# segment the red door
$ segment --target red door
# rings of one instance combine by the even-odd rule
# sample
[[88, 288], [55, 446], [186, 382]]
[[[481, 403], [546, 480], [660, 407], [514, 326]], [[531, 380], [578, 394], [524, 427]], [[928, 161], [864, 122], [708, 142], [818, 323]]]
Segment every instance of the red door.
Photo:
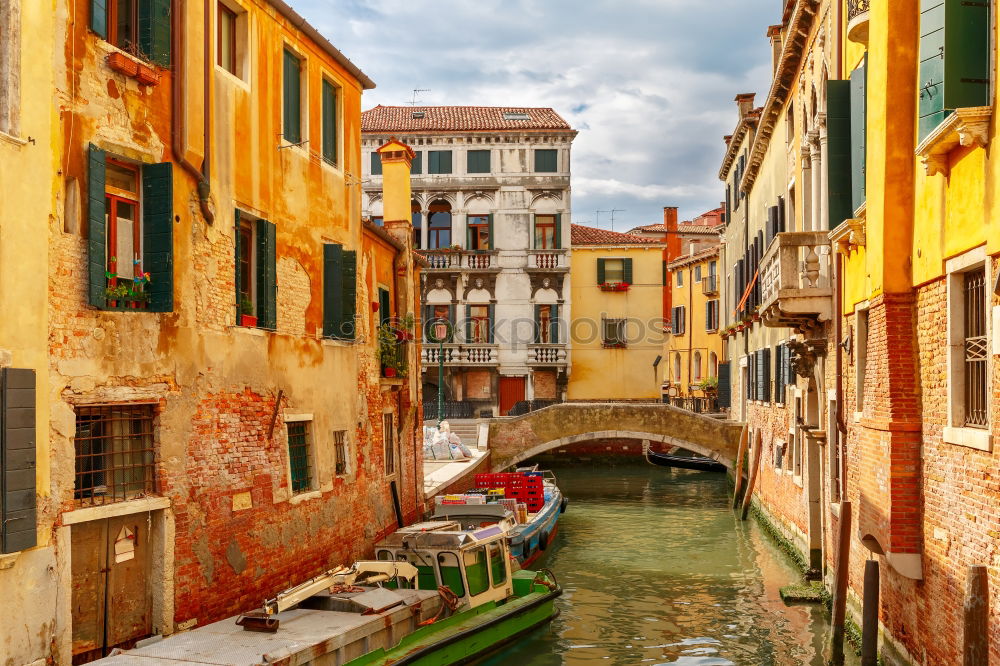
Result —
[[526, 390], [526, 377], [500, 377], [499, 389], [500, 397], [499, 407], [500, 415], [507, 415], [516, 403], [525, 400]]

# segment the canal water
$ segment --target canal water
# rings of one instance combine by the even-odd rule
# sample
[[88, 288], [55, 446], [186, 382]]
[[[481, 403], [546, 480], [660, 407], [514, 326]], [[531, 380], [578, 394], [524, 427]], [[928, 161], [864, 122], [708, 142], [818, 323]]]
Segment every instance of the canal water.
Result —
[[555, 620], [480, 663], [484, 666], [546, 666], [560, 664], [676, 664], [685, 666], [748, 665], [820, 665], [829, 627], [825, 610], [821, 605], [784, 605], [779, 596], [779, 587], [800, 581], [795, 568], [752, 519], [742, 524], [729, 508], [729, 487], [723, 474], [661, 468], [640, 464], [551, 466], [570, 503], [553, 544], [533, 568], [548, 567], [555, 573], [565, 592], [557, 602], [560, 613]]

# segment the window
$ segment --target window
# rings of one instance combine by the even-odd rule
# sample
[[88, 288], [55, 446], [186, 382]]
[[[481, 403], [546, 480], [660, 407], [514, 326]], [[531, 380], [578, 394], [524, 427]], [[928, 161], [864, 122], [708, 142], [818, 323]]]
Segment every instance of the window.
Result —
[[302, 143], [302, 118], [301, 109], [302, 103], [301, 60], [295, 53], [286, 48], [283, 53], [283, 138], [287, 143], [298, 144]]
[[559, 343], [558, 313], [558, 306], [550, 304], [535, 305], [536, 315], [535, 314], [536, 327], [536, 342], [542, 344]]
[[324, 244], [323, 293], [323, 329], [325, 337], [349, 341], [355, 339], [356, 331], [357, 272], [357, 253], [353, 250], [344, 250], [340, 244]]
[[494, 542], [487, 545], [490, 568], [490, 573], [493, 587], [500, 587], [507, 581], [506, 566], [502, 548], [499, 543]]
[[481, 594], [489, 589], [489, 576], [487, 566], [487, 560], [485, 546], [463, 551], [463, 557], [470, 596], [475, 596]]
[[20, 24], [20, 12], [12, 8], [7, 0], [0, 0], [0, 132], [16, 137], [19, 133], [20, 97], [20, 63], [21, 55]]
[[517, 112], [509, 111], [503, 113], [504, 120], [530, 120], [531, 118], [529, 114], [525, 112]]
[[490, 173], [491, 169], [491, 150], [471, 150], [467, 152], [467, 173], [476, 174]]
[[964, 425], [977, 428], [986, 428], [988, 424], [988, 377], [987, 373], [988, 345], [986, 326], [986, 307], [985, 268], [981, 267], [964, 273], [963, 278], [963, 296], [964, 380]]
[[603, 346], [608, 347], [625, 347], [627, 343], [626, 330], [626, 320], [618, 318], [613, 319], [605, 318], [602, 323], [602, 330]]
[[681, 382], [682, 364], [681, 357], [680, 353], [675, 353], [673, 359], [673, 368], [674, 382], [679, 384]]
[[671, 313], [671, 333], [674, 335], [683, 335], [686, 331], [686, 306], [673, 306]]
[[[850, 74], [849, 92], [850, 104], [850, 149], [851, 171], [851, 212], [858, 210], [866, 200], [867, 92], [867, 56], [861, 66]], [[794, 220], [794, 195], [790, 190], [788, 219]], [[923, 127], [923, 118], [921, 118], [921, 127]], [[831, 224], [835, 222], [831, 218]]]
[[382, 417], [383, 433], [382, 431], [385, 476], [395, 475], [396, 471], [395, 438], [394, 418], [392, 413], [384, 413]]
[[384, 220], [383, 216], [372, 216], [370, 219], [373, 224], [380, 227], [384, 226]]
[[717, 298], [706, 302], [706, 331], [714, 331], [718, 330], [719, 324], [719, 302]]
[[237, 74], [236, 63], [236, 25], [237, 15], [231, 9], [219, 1], [217, 16], [217, 64], [230, 73]]
[[452, 151], [448, 150], [446, 151], [428, 151], [428, 174], [452, 174]]
[[492, 241], [491, 237], [492, 219], [492, 215], [471, 215], [467, 217], [468, 239], [468, 248], [471, 250], [487, 250], [492, 249]]
[[333, 442], [335, 465], [335, 475], [344, 475], [348, 473], [347, 444], [347, 432], [342, 430], [333, 431]]
[[693, 279], [695, 283], [699, 283], [702, 278], [702, 266], [699, 264], [694, 267], [694, 272]]
[[677, 279], [676, 282], [677, 287], [684, 287], [684, 273], [682, 270], [678, 270], [676, 274]]
[[856, 411], [860, 412], [864, 410], [865, 379], [867, 372], [867, 361], [869, 310], [857, 310], [855, 338], [855, 385]]
[[612, 283], [616, 284], [624, 282], [625, 264], [625, 259], [604, 259], [604, 279], [601, 283]]
[[36, 461], [37, 422], [36, 409], [36, 372], [32, 369], [0, 367], [0, 436], [3, 453], [0, 460], [0, 553], [12, 553], [37, 546], [36, 500], [37, 496]]
[[414, 248], [418, 249], [422, 248], [421, 230], [423, 217], [421, 207], [419, 203], [414, 200], [411, 204], [411, 218], [414, 236], [413, 240]]
[[110, 0], [107, 5], [108, 17], [108, 41], [119, 48], [135, 52], [138, 48], [138, 41], [137, 37], [139, 20], [138, 13], [138, 0]]
[[308, 491], [312, 489], [312, 475], [310, 429], [310, 421], [292, 421], [287, 423], [289, 464], [292, 493], [299, 493]]
[[422, 151], [415, 151], [414, 156], [411, 162], [411, 175], [422, 175]]
[[140, 172], [138, 166], [109, 159], [106, 166], [105, 203], [106, 222], [108, 233], [107, 240], [108, 270], [114, 277], [108, 277], [108, 289], [114, 289], [118, 284], [131, 287], [135, 277], [142, 275], [141, 257], [142, 243], [139, 213], [140, 185]]
[[700, 351], [695, 351], [693, 355], [692, 365], [693, 375], [692, 382], [700, 382], [702, 378], [702, 356]]
[[719, 377], [718, 362], [718, 358], [716, 352], [710, 352], [709, 356], [708, 377]]
[[535, 172], [542, 173], [552, 173], [557, 172], [557, 151], [554, 149], [537, 149], [534, 151], [535, 165]]
[[487, 343], [492, 342], [492, 308], [488, 305], [467, 305], [467, 341], [471, 343]]
[[441, 552], [437, 557], [441, 583], [445, 586], [451, 589], [454, 594], [460, 598], [465, 596], [465, 589], [461, 569], [457, 555], [450, 552]]
[[332, 165], [337, 164], [337, 87], [327, 79], [322, 79], [322, 154], [325, 162]]
[[381, 155], [376, 151], [372, 151], [370, 154], [370, 174], [374, 176], [378, 175], [382, 175], [382, 168]]
[[452, 243], [451, 228], [451, 206], [446, 200], [436, 200], [429, 205], [428, 228], [428, 249], [437, 249], [449, 247]]
[[90, 29], [101, 37], [117, 47], [150, 61], [162, 67], [170, 67], [171, 28], [170, 23], [170, 0], [90, 0]]
[[534, 246], [535, 249], [554, 249], [560, 247], [559, 215], [543, 214], [545, 215], [535, 215]]
[[[437, 305], [425, 305], [423, 310], [424, 314], [423, 324], [424, 328], [424, 338], [425, 342], [430, 342], [433, 335], [432, 326], [435, 323], [447, 322], [453, 326], [454, 322], [453, 310], [454, 306], [445, 304]], [[449, 338], [444, 342], [450, 342], [454, 333], [454, 329], [448, 330]]]
[[235, 213], [235, 227], [236, 297], [237, 324], [243, 325], [243, 315], [256, 317], [256, 327], [272, 330], [276, 328], [276, 225], [266, 220], [255, 218], [237, 209]]
[[76, 411], [74, 497], [80, 505], [106, 504], [123, 501], [156, 492], [154, 433], [155, 406], [151, 404], [122, 404], [118, 405], [80, 406]]

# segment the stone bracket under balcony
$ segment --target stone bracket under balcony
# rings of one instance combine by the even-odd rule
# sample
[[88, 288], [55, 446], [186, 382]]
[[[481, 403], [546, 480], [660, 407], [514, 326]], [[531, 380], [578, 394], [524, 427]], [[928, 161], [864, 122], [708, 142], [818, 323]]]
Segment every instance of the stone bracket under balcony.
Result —
[[950, 170], [949, 153], [957, 147], [985, 147], [989, 140], [989, 129], [993, 108], [989, 106], [957, 108], [926, 137], [916, 149], [915, 154], [921, 158], [928, 176], [939, 174], [949, 175]]
[[766, 327], [789, 327], [803, 333], [830, 319], [832, 315], [831, 247], [827, 232], [817, 231], [802, 232], [783, 232], [776, 235], [764, 254], [761, 265], [761, 319]]
[[567, 366], [567, 353], [565, 344], [557, 343], [535, 343], [528, 345], [528, 353], [527, 364], [530, 366]]

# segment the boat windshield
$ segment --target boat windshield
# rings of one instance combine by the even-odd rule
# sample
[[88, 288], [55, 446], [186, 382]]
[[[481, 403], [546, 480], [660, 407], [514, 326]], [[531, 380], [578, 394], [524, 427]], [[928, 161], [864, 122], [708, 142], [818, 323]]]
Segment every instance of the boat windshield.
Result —
[[495, 542], [488, 545], [489, 557], [492, 582], [494, 587], [501, 587], [506, 581], [507, 577], [504, 554], [500, 542]]
[[481, 594], [489, 589], [489, 576], [487, 568], [487, 561], [485, 547], [480, 546], [463, 552], [463, 557], [470, 596], [475, 596]]
[[457, 555], [451, 552], [443, 552], [438, 554], [437, 560], [442, 584], [450, 588], [455, 595], [460, 598], [465, 596], [465, 589], [461, 572], [461, 568]]

